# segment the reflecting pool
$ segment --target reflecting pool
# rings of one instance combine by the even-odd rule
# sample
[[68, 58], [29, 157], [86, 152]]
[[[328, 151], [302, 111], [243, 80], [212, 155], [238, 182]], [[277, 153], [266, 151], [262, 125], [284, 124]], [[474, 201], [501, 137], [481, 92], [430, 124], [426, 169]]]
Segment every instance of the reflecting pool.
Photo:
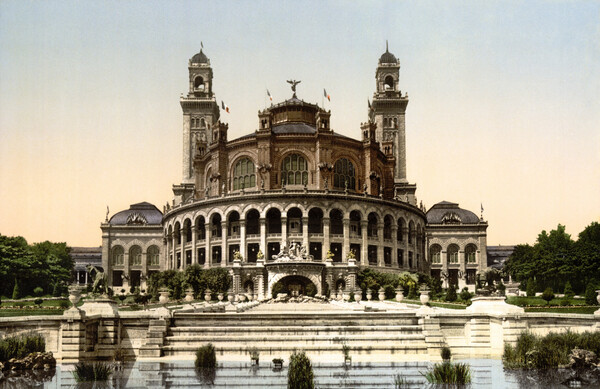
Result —
[[[96, 387], [115, 388], [142, 388], [146, 389], [161, 388], [286, 388], [287, 379], [287, 365], [280, 370], [274, 370], [270, 361], [262, 361], [257, 369], [244, 362], [225, 362], [212, 374], [200, 374], [194, 368], [193, 361], [148, 362], [148, 361], [126, 364], [121, 371], [116, 371], [106, 385]], [[427, 362], [385, 363], [371, 363], [355, 364], [346, 370], [339, 362], [334, 364], [320, 363], [313, 366], [317, 388], [394, 388], [395, 377], [402, 377], [408, 384], [402, 388], [423, 388], [429, 386], [422, 374], [432, 365]], [[536, 389], [565, 388], [556, 376], [541, 376], [536, 373], [504, 371], [501, 360], [493, 359], [467, 359], [459, 361], [470, 364], [472, 372], [472, 388], [519, 388]], [[30, 387], [54, 389], [63, 388], [89, 388], [93, 386], [77, 385], [72, 373], [73, 365], [60, 365], [53, 376], [25, 384], [23, 380], [4, 379], [0, 384], [0, 388], [17, 388]]]

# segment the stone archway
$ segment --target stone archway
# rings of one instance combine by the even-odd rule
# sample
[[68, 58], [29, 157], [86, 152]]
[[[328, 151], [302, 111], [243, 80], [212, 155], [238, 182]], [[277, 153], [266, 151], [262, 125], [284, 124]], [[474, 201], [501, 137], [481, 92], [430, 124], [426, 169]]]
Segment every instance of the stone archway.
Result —
[[267, 297], [272, 295], [273, 286], [279, 281], [290, 276], [296, 276], [304, 278], [311, 282], [315, 285], [317, 291], [316, 295], [322, 295], [323, 291], [322, 285], [324, 264], [319, 264], [282, 263], [280, 264], [270, 264], [266, 266], [268, 271], [268, 276]]

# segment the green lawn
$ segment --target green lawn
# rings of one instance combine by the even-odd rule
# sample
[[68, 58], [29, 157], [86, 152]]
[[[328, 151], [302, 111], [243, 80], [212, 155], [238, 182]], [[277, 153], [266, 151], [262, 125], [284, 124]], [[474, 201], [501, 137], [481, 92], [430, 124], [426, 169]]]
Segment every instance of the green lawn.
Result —
[[[564, 298], [556, 298], [550, 301], [550, 305], [544, 300], [540, 297], [513, 296], [507, 298], [507, 303], [515, 305], [524, 307], [529, 306], [533, 307], [556, 306], [560, 306], [564, 302]], [[568, 300], [571, 306], [587, 306], [585, 299], [579, 298], [573, 298]]]
[[583, 307], [532, 307], [524, 308], [526, 312], [539, 312], [560, 313], [586, 314], [592, 314], [600, 308], [600, 307], [588, 306]]

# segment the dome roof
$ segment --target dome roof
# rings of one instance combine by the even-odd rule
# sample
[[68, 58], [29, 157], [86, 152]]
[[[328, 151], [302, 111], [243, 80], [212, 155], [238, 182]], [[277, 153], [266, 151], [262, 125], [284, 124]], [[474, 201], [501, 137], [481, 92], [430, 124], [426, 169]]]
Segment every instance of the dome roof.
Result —
[[382, 54], [379, 60], [380, 65], [381, 64], [386, 63], [391, 63], [395, 64], [398, 62], [395, 56], [386, 49], [386, 52]]
[[429, 224], [468, 224], [479, 223], [480, 219], [475, 213], [458, 207], [458, 203], [454, 203], [443, 201], [436, 204], [429, 209], [426, 214], [427, 222]]
[[208, 57], [203, 53], [202, 48], [199, 53], [195, 54], [190, 60], [191, 63], [193, 63], [208, 64], [209, 62]]
[[145, 202], [135, 204], [131, 205], [129, 209], [121, 211], [112, 216], [109, 222], [112, 225], [147, 225], [145, 224], [161, 225], [163, 214], [152, 204]]

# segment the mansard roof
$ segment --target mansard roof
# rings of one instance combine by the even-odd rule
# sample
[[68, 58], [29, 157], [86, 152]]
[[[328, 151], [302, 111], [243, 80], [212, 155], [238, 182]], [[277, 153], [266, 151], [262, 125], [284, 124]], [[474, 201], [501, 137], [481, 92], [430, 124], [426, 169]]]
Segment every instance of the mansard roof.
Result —
[[161, 225], [163, 214], [154, 205], [147, 202], [140, 202], [142, 203], [132, 204], [129, 209], [121, 211], [112, 216], [108, 223], [111, 225]]

